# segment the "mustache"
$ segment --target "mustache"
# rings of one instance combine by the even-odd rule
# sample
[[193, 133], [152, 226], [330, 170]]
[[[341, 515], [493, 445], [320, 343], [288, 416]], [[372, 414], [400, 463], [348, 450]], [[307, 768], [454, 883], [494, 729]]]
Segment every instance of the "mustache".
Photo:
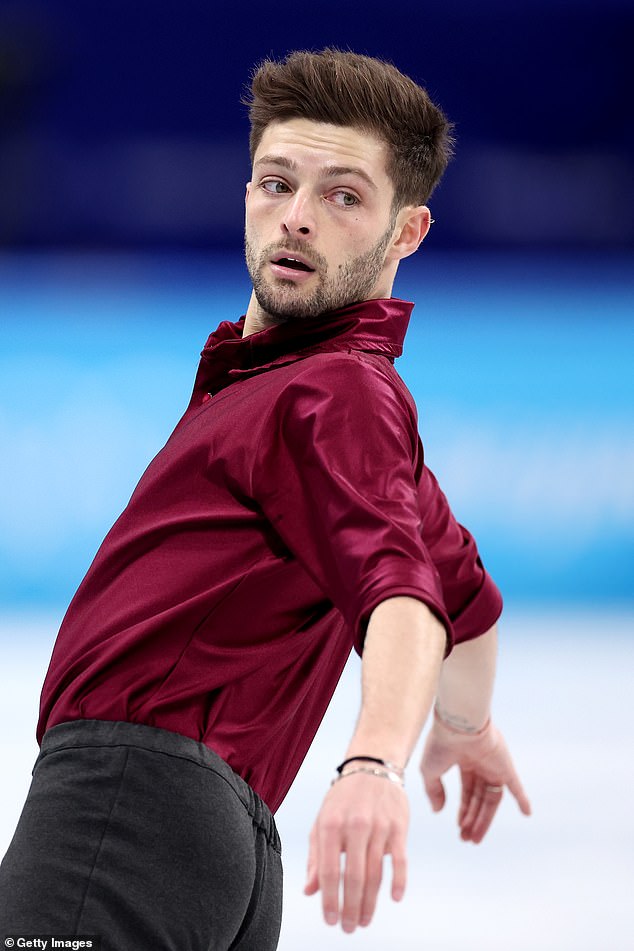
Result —
[[316, 269], [327, 270], [327, 261], [325, 257], [318, 252], [309, 244], [302, 242], [287, 239], [286, 241], [279, 243], [271, 244], [262, 250], [260, 257], [263, 262], [267, 260], [274, 254], [285, 252], [292, 255], [294, 253], [301, 255], [309, 259], [311, 263]]

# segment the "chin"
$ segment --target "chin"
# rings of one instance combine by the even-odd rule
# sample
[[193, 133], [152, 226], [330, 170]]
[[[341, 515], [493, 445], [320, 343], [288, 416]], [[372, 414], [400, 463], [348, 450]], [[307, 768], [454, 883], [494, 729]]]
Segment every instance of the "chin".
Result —
[[[320, 301], [302, 297], [301, 292], [296, 293], [295, 299], [290, 299], [288, 295], [280, 295], [267, 289], [257, 288], [254, 293], [261, 309], [272, 318], [281, 322], [293, 320], [301, 320], [318, 316], [325, 308]], [[290, 286], [294, 287], [293, 282], [288, 282]]]

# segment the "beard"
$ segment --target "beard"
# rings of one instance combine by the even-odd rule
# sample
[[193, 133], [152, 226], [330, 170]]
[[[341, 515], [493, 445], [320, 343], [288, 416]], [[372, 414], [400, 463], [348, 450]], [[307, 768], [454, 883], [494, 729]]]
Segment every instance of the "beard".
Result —
[[[335, 273], [328, 277], [328, 265], [326, 259], [305, 242], [289, 240], [283, 244], [272, 244], [258, 252], [245, 234], [245, 256], [256, 299], [260, 307], [268, 316], [279, 321], [298, 320], [316, 317], [323, 313], [333, 311], [368, 298], [375, 287], [385, 262], [385, 253], [393, 234], [395, 221], [393, 217], [388, 228], [376, 244], [366, 252], [337, 264]], [[317, 286], [305, 296], [304, 287], [291, 280], [276, 279], [269, 281], [262, 275], [274, 252], [305, 253], [315, 267]]]

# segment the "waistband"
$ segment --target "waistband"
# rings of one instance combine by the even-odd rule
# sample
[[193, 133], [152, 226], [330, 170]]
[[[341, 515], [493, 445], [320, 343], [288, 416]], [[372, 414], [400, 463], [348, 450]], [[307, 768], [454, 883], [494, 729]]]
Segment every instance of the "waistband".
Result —
[[149, 725], [122, 721], [112, 721], [84, 719], [59, 724], [48, 729], [43, 736], [39, 754], [34, 767], [46, 756], [62, 750], [96, 747], [133, 747], [187, 760], [222, 777], [235, 792], [254, 822], [263, 832], [274, 849], [281, 852], [281, 844], [273, 816], [266, 804], [244, 779], [234, 772], [226, 762], [206, 745], [186, 736]]

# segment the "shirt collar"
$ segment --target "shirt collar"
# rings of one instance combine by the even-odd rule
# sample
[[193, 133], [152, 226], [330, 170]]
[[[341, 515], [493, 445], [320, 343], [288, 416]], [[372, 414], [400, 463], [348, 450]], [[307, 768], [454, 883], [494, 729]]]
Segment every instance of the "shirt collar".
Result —
[[236, 322], [224, 321], [210, 336], [201, 354], [201, 369], [204, 373], [206, 385], [217, 390], [243, 376], [255, 374], [272, 367], [297, 360], [316, 352], [361, 351], [384, 355], [392, 360], [401, 355], [405, 335], [414, 304], [395, 298], [362, 301], [316, 317], [286, 322], [242, 338], [245, 317]]

